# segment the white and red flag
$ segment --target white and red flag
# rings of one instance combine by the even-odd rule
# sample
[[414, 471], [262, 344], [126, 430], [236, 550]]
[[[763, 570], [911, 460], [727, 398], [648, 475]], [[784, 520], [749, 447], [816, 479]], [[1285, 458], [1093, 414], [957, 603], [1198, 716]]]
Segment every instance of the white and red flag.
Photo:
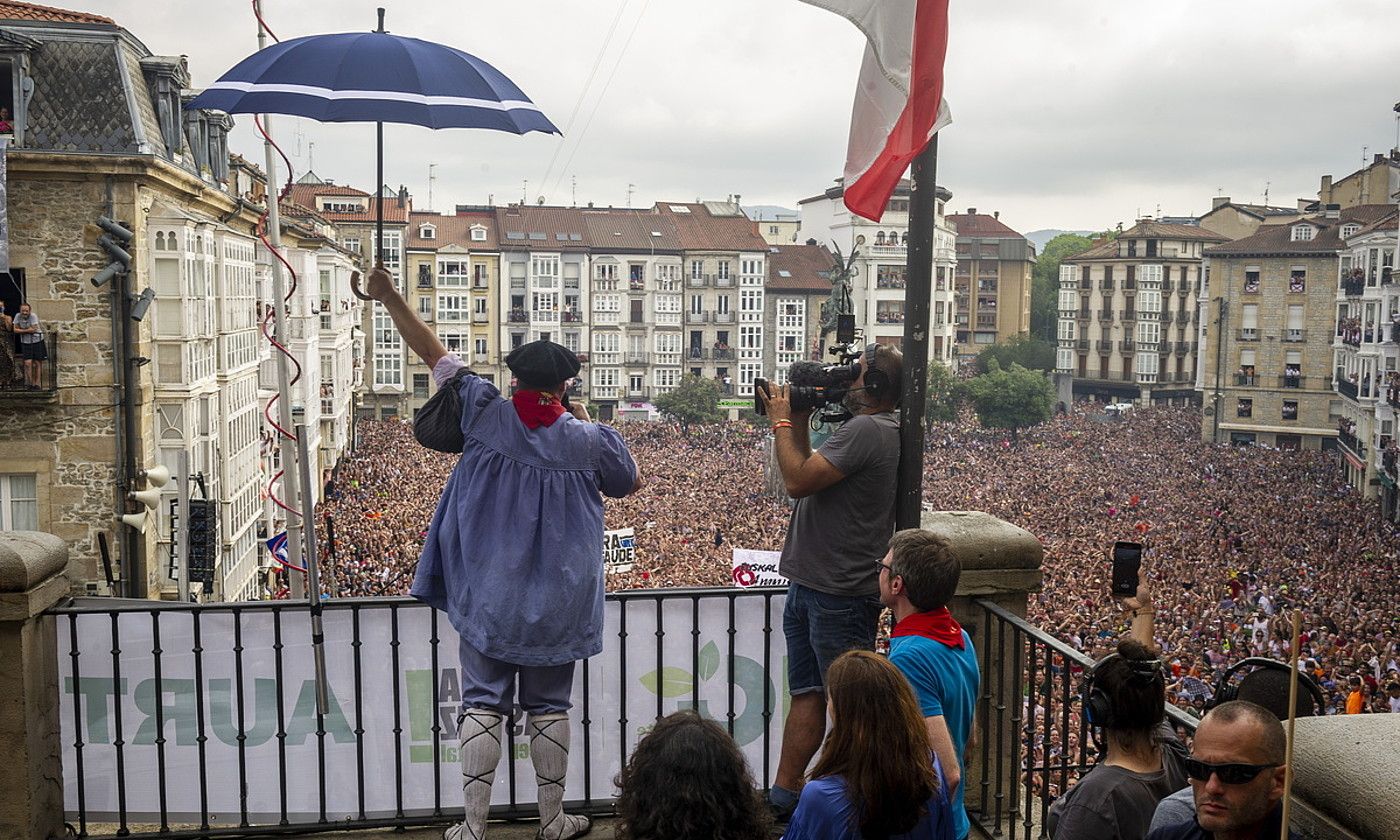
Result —
[[937, 132], [952, 121], [943, 95], [943, 68], [947, 49], [949, 0], [803, 0], [847, 18], [868, 38], [855, 95], [844, 175], [844, 201], [849, 211], [878, 222], [890, 197], [909, 166]]

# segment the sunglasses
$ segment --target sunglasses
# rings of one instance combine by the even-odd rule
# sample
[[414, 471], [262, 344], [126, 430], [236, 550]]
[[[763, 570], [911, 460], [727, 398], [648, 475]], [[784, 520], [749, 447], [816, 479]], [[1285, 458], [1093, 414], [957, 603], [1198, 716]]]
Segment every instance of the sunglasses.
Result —
[[1252, 764], [1234, 763], [1214, 764], [1187, 757], [1184, 761], [1184, 768], [1189, 778], [1203, 782], [1208, 782], [1214, 773], [1223, 784], [1232, 785], [1244, 784], [1253, 780], [1264, 770], [1275, 768], [1277, 764]]

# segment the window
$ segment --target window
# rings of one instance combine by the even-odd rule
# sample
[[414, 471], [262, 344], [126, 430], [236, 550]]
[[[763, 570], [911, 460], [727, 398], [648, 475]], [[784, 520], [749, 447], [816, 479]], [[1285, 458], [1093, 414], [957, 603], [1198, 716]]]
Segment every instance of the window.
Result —
[[680, 368], [659, 368], [654, 371], [654, 383], [658, 388], [669, 389], [675, 388], [679, 384], [681, 373]]
[[716, 312], [721, 315], [728, 315], [730, 312], [730, 299], [729, 295], [719, 295], [716, 299]]
[[703, 278], [703, 260], [693, 260], [691, 263], [691, 278], [699, 280]]
[[1305, 293], [1306, 271], [1305, 267], [1293, 266], [1290, 272], [1289, 293]]
[[456, 294], [438, 294], [437, 299], [437, 312], [439, 320], [448, 321], [459, 321], [467, 319], [467, 308], [468, 296]]
[[1253, 400], [1242, 398], [1238, 400], [1237, 411], [1237, 416], [1245, 418], [1252, 417], [1252, 408]]
[[425, 224], [420, 226], [419, 233], [420, 238], [427, 240], [432, 240], [436, 238], [436, 227], [430, 224]]
[[347, 238], [342, 240], [342, 246], [347, 250], [357, 254], [361, 253], [361, 240], [358, 238]]
[[1245, 269], [1244, 293], [1258, 293], [1260, 289], [1260, 270], [1258, 266], [1247, 266]]
[[727, 261], [720, 261], [717, 265], [717, 278], [722, 279], [728, 279], [730, 276], [730, 263]]
[[1356, 233], [1360, 229], [1360, 225], [1353, 223], [1348, 223], [1341, 226], [1340, 233], [1341, 238], [1345, 239], [1350, 237]]
[[413, 396], [417, 398], [426, 398], [428, 395], [428, 382], [429, 378], [428, 374], [413, 374], [412, 380], [413, 382], [412, 386]]
[[768, 231], [770, 235], [776, 235], [779, 233], [779, 229], [777, 225], [769, 225]]
[[1315, 232], [1314, 227], [1308, 224], [1298, 224], [1293, 227], [1291, 233], [1291, 241], [1310, 241], [1314, 238]]
[[488, 343], [486, 338], [482, 337], [478, 337], [473, 341], [474, 355], [480, 359], [484, 359], [488, 353]]
[[431, 297], [426, 296], [418, 297], [418, 314], [426, 319], [431, 319], [433, 314], [433, 301]]
[[1304, 340], [1304, 304], [1290, 304], [1287, 310], [1284, 340], [1288, 342], [1300, 342]]
[[36, 476], [32, 474], [0, 474], [0, 530], [8, 531], [15, 530], [38, 531], [37, 508], [37, 487]]
[[1295, 400], [1284, 400], [1282, 404], [1282, 409], [1281, 416], [1282, 420], [1297, 420], [1298, 414], [1298, 402]]
[[484, 226], [478, 225], [473, 225], [470, 229], [470, 239], [473, 241], [486, 241], [487, 237], [487, 232]]
[[1243, 305], [1242, 310], [1241, 335], [1241, 340], [1257, 340], [1258, 336], [1258, 313], [1259, 305], [1255, 303], [1248, 303]]

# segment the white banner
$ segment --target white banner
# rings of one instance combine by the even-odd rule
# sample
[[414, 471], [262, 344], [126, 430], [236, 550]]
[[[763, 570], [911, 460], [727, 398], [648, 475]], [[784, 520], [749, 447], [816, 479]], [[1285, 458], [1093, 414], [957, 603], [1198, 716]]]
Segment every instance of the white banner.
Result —
[[[162, 780], [170, 821], [198, 821], [204, 796], [212, 825], [236, 825], [245, 817], [253, 824], [278, 821], [284, 806], [292, 823], [318, 820], [321, 789], [325, 791], [327, 819], [333, 822], [358, 819], [362, 772], [365, 816], [424, 815], [434, 811], [435, 734], [442, 808], [462, 808], [455, 727], [459, 696], [456, 635], [443, 616], [420, 604], [363, 602], [357, 611], [332, 600], [324, 615], [329, 702], [322, 759], [318, 737], [308, 611], [300, 607], [244, 609], [237, 624], [229, 611], [160, 610], [158, 642], [150, 612], [98, 613], [59, 616], [58, 625], [66, 810], [76, 816], [81, 788], [87, 820], [115, 820], [119, 809], [118, 740], [125, 777], [125, 810], [128, 821], [158, 820]], [[605, 602], [605, 650], [576, 669], [571, 752], [565, 800], [608, 799], [615, 795], [613, 780], [640, 737], [660, 715], [691, 707], [731, 728], [758, 781], [772, 778], [787, 708], [781, 593], [722, 590], [661, 599], [629, 596]], [[517, 717], [507, 734], [492, 804], [533, 805], [536, 788], [523, 719]], [[75, 621], [79, 657], [71, 657], [69, 621]], [[356, 621], [360, 643], [358, 668], [352, 640]], [[439, 637], [435, 673], [430, 639]], [[78, 776], [77, 743], [81, 743], [82, 780]], [[394, 782], [402, 774], [402, 803]]]
[[624, 573], [632, 570], [636, 559], [635, 536], [634, 529], [626, 529], [608, 530], [604, 532], [603, 562], [606, 573]]
[[743, 549], [734, 549], [732, 553], [732, 580], [735, 585], [742, 588], [757, 586], [788, 586], [788, 580], [777, 571], [781, 555], [779, 551]]

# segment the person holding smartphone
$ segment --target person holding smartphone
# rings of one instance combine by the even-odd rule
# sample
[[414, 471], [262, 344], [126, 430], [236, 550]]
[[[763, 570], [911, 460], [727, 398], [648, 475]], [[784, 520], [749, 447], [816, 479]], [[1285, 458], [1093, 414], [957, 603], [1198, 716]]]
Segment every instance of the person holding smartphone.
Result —
[[1141, 840], [1147, 835], [1158, 801], [1187, 785], [1183, 764], [1184, 749], [1166, 720], [1165, 702], [1166, 672], [1162, 658], [1153, 643], [1154, 610], [1149, 586], [1139, 580], [1132, 596], [1114, 595], [1131, 616], [1130, 636], [1119, 643], [1116, 652], [1100, 660], [1087, 675], [1082, 711], [1090, 728], [1102, 731], [1101, 755], [1097, 765], [1051, 807], [1048, 825], [1053, 840]]

